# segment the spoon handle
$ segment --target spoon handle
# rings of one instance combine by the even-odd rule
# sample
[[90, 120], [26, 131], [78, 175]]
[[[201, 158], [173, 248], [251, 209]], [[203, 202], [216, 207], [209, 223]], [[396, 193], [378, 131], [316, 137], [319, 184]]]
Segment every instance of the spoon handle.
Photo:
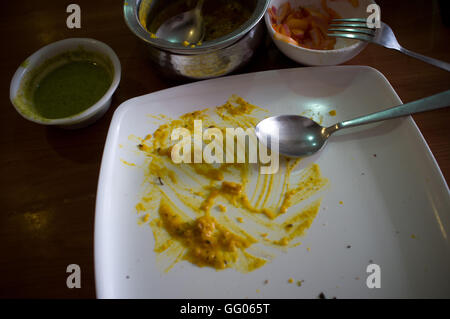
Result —
[[446, 107], [450, 106], [450, 90], [448, 90], [419, 100], [418, 100], [384, 110], [341, 122], [327, 128], [326, 129], [329, 135], [330, 135], [340, 129], [352, 127], [400, 117], [412, 114]]

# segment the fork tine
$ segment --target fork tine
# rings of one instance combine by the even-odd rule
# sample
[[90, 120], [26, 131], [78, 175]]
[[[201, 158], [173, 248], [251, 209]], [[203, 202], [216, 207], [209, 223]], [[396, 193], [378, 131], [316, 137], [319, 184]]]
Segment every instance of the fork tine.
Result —
[[328, 33], [327, 36], [332, 37], [347, 38], [365, 41], [368, 42], [372, 42], [373, 38], [372, 36], [364, 35], [366, 34], [347, 33]]
[[341, 23], [337, 24], [330, 24], [330, 27], [349, 27], [356, 28], [371, 29], [367, 27], [367, 24], [353, 23]]
[[331, 28], [327, 30], [329, 31], [342, 32], [350, 32], [366, 34], [372, 36], [376, 35], [375, 34], [375, 31], [371, 29], [366, 29], [348, 28]]
[[362, 23], [367, 24], [367, 20], [362, 18], [350, 18], [346, 19], [333, 19], [332, 22], [358, 22]]

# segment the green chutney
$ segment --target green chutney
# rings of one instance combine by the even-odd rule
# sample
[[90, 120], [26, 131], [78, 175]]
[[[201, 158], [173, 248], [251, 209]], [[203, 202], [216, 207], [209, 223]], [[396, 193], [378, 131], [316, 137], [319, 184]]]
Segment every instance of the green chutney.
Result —
[[82, 112], [96, 103], [106, 92], [109, 88], [112, 82], [112, 78], [110, 74], [104, 67], [97, 63], [85, 60], [83, 61], [72, 61], [58, 67], [47, 74], [37, 85], [33, 94], [33, 104], [37, 113], [44, 118], [53, 119], [69, 117]]

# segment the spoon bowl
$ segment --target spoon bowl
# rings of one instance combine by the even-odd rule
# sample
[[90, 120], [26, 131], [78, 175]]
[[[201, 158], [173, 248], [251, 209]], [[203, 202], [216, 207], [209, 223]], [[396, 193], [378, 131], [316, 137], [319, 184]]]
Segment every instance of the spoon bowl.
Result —
[[278, 144], [278, 149], [279, 153], [289, 157], [295, 157], [311, 155], [321, 149], [326, 143], [328, 137], [326, 134], [326, 129], [311, 119], [302, 116], [292, 115], [282, 115], [280, 116], [270, 117], [260, 122], [256, 127], [256, 134], [258, 138], [263, 141], [268, 141], [271, 139], [275, 139], [269, 143], [264, 144], [274, 146]]
[[441, 93], [415, 101], [394, 107], [338, 123], [329, 127], [323, 127], [310, 119], [302, 116], [294, 115], [284, 115], [267, 118], [257, 124], [255, 132], [259, 140], [269, 148], [276, 146], [279, 153], [289, 157], [301, 157], [311, 155], [320, 150], [326, 143], [330, 135], [341, 129], [387, 120], [412, 114], [446, 107], [450, 105], [450, 89]]
[[189, 11], [177, 15], [164, 22], [158, 29], [155, 35], [159, 38], [164, 39], [172, 43], [184, 43], [185, 41], [189, 43], [195, 44], [203, 40], [205, 33], [204, 19], [201, 12], [204, 0], [199, 0], [195, 8]]

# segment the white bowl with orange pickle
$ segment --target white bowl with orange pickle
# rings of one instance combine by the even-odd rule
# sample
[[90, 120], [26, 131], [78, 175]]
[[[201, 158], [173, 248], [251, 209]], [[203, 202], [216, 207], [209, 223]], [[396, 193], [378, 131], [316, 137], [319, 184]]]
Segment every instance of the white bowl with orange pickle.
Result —
[[268, 10], [265, 15], [265, 20], [268, 31], [276, 46], [289, 58], [301, 64], [312, 66], [339, 65], [348, 61], [360, 53], [367, 46], [366, 42], [348, 39], [326, 37], [326, 31], [331, 20], [335, 18], [366, 18], [370, 15], [366, 11], [368, 5], [376, 2], [370, 0], [272, 0]]

